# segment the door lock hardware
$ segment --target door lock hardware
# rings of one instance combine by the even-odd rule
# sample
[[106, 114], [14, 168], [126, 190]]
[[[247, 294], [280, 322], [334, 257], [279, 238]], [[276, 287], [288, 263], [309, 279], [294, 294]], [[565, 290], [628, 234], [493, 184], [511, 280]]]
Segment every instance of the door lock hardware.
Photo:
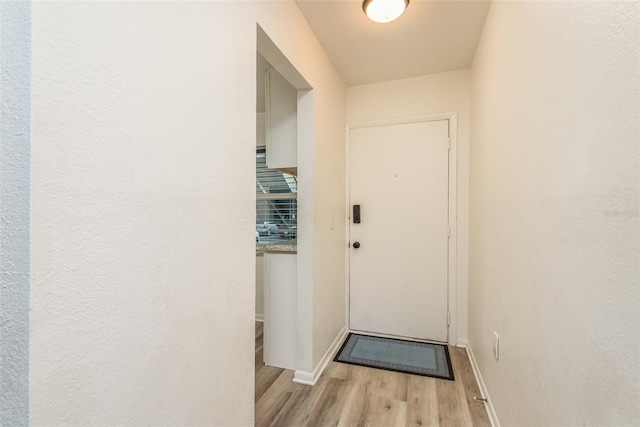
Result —
[[361, 223], [360, 206], [361, 205], [353, 205], [353, 223], [356, 224], [357, 224]]

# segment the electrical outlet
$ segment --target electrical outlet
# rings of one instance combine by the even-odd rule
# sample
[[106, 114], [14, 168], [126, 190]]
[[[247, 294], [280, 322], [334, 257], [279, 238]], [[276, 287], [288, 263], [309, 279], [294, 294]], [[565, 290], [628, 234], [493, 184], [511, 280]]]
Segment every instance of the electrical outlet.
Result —
[[333, 230], [335, 226], [334, 223], [334, 216], [331, 212], [330, 217], [330, 229], [332, 229]]
[[496, 360], [499, 360], [500, 350], [500, 342], [498, 333], [495, 331], [493, 331], [494, 339], [493, 350], [494, 356]]

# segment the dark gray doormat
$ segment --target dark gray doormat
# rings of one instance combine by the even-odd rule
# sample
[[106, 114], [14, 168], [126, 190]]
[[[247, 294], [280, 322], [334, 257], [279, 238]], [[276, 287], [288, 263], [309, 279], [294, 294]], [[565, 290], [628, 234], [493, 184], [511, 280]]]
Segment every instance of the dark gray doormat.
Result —
[[449, 380], [454, 380], [453, 371], [447, 346], [443, 345], [361, 335], [350, 333], [334, 360], [338, 362], [405, 373]]

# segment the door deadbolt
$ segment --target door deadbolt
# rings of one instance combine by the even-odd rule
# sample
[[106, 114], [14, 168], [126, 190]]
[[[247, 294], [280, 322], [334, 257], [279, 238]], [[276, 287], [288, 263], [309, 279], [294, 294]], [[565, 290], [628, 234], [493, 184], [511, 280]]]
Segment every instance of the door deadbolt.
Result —
[[356, 249], [358, 249], [360, 247], [360, 243], [356, 241], [356, 242], [353, 243], [353, 247]]

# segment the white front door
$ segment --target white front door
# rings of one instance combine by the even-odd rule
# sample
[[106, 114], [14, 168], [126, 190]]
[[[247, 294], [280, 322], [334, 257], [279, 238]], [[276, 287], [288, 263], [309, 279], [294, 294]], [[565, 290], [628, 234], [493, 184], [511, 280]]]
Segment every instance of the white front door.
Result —
[[[448, 214], [449, 120], [351, 128], [350, 133], [350, 322], [350, 328], [354, 330], [445, 342], [448, 338], [447, 314], [448, 310]], [[360, 223], [354, 223], [354, 205], [360, 205]]]

